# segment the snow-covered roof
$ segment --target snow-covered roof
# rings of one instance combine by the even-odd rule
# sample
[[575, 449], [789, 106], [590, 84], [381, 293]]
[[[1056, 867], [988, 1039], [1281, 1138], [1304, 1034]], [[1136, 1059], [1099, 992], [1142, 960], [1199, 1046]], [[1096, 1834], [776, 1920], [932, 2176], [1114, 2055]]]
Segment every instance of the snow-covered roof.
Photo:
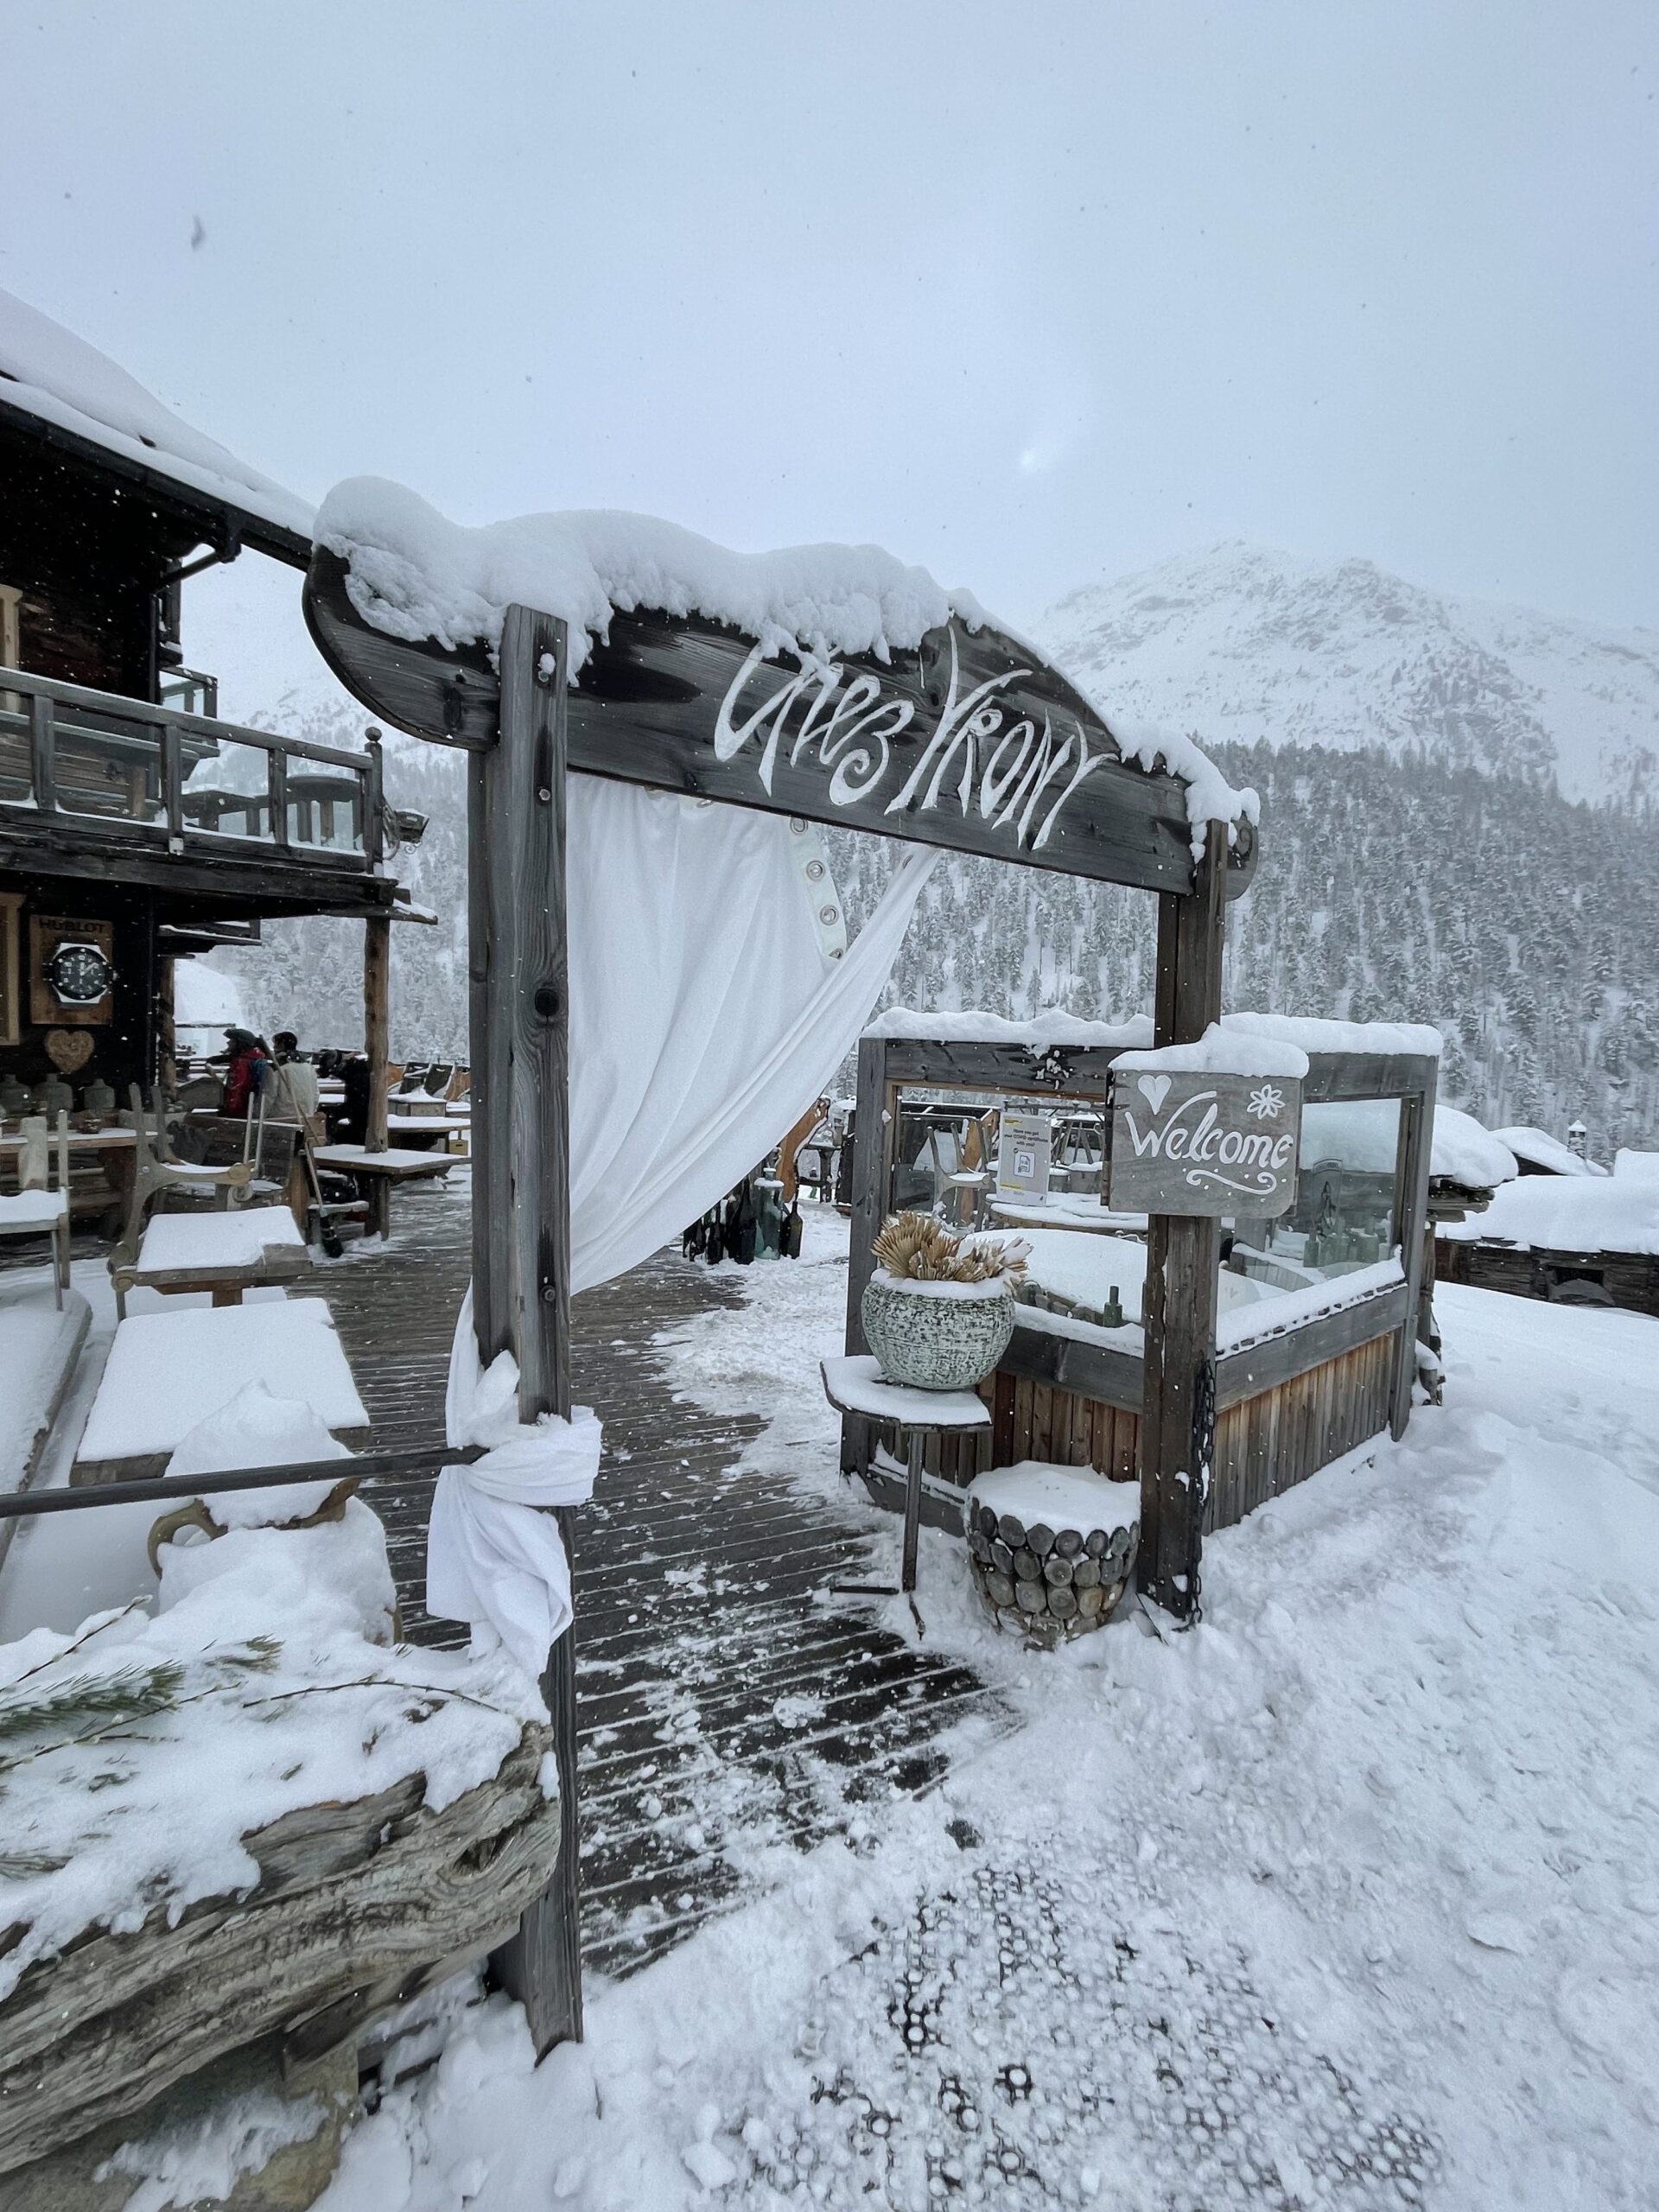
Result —
[[1244, 1012], [1224, 1014], [1223, 1025], [1243, 1033], [1274, 1039], [1296, 1046], [1307, 1054], [1347, 1054], [1373, 1057], [1418, 1057], [1439, 1058], [1443, 1046], [1440, 1031], [1429, 1026], [1402, 1023], [1362, 1022]]
[[1491, 1188], [1515, 1181], [1518, 1171], [1513, 1149], [1466, 1112], [1437, 1103], [1433, 1122], [1430, 1173], [1433, 1181], [1447, 1181], [1470, 1192]]
[[[73, 435], [196, 497], [203, 497], [288, 541], [309, 539], [315, 518], [308, 504], [182, 421], [114, 361], [15, 296], [0, 289], [0, 408], [10, 408]], [[291, 542], [266, 547], [294, 556], [301, 549]]]
[[1583, 1179], [1605, 1176], [1609, 1170], [1573, 1151], [1567, 1144], [1530, 1124], [1503, 1127], [1492, 1133], [1516, 1158], [1549, 1173]]
[[1659, 1152], [1645, 1151], [1620, 1147], [1616, 1154], [1613, 1173], [1614, 1178], [1627, 1185], [1631, 1182], [1650, 1185], [1659, 1189]]
[[1452, 1240], [1484, 1243], [1501, 1240], [1520, 1247], [1587, 1254], [1599, 1251], [1659, 1255], [1659, 1180], [1614, 1177], [1605, 1179], [1535, 1176], [1520, 1179], [1498, 1191], [1482, 1216], [1442, 1228], [1437, 1232]]
[[[766, 655], [802, 652], [822, 660], [868, 653], [885, 661], [957, 616], [971, 631], [991, 620], [970, 591], [943, 589], [929, 573], [871, 545], [813, 544], [757, 554], [737, 553], [665, 519], [599, 509], [526, 516], [476, 528], [453, 524], [412, 490], [381, 478], [347, 479], [329, 493], [316, 517], [315, 542], [346, 562], [351, 602], [372, 626], [410, 642], [432, 638], [448, 649], [476, 642], [497, 649], [507, 607], [520, 602], [564, 620], [571, 632], [570, 669], [578, 675], [593, 638], [605, 635], [613, 611], [655, 610], [727, 623], [759, 641]], [[1234, 791], [1192, 738], [1120, 721], [1096, 699], [1124, 756], [1150, 773], [1163, 768], [1185, 785], [1196, 838], [1200, 823], [1258, 819], [1256, 793]]]

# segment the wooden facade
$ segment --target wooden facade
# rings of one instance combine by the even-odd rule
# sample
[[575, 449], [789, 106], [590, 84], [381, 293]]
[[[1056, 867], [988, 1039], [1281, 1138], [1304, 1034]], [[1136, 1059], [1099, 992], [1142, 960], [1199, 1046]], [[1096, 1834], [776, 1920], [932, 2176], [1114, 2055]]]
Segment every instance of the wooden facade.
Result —
[[[296, 913], [390, 917], [397, 888], [384, 871], [379, 755], [307, 744], [164, 705], [162, 695], [179, 661], [177, 613], [182, 577], [250, 545], [302, 566], [309, 549], [302, 539], [167, 474], [88, 442], [7, 401], [0, 384], [0, 1074], [29, 1090], [65, 1072], [76, 1096], [101, 1082], [124, 1108], [132, 1083], [149, 1091], [163, 1075], [169, 1046], [172, 962], [218, 944], [256, 942], [262, 919]], [[108, 994], [91, 1007], [52, 992], [41, 968], [56, 943], [92, 943], [114, 972]], [[64, 1052], [66, 1029], [91, 1041], [88, 1055]]]
[[1601, 1304], [1659, 1318], [1659, 1255], [1608, 1251], [1583, 1251], [1519, 1247], [1494, 1241], [1435, 1238], [1436, 1274], [1440, 1281], [1552, 1302]]

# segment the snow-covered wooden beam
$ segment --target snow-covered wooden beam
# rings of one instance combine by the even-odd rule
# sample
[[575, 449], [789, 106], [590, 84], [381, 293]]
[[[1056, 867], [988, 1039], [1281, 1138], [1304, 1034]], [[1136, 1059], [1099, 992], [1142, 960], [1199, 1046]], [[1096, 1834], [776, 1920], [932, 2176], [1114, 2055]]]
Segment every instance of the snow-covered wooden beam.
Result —
[[[1154, 891], [1191, 893], [1213, 795], [1203, 787], [1208, 764], [1192, 749], [1192, 781], [1168, 772], [1154, 746], [1128, 747], [1077, 690], [1027, 645], [988, 626], [973, 628], [956, 614], [911, 649], [814, 659], [785, 652], [771, 655], [741, 629], [700, 616], [613, 611], [607, 636], [592, 641], [568, 697], [568, 743], [570, 770]], [[347, 688], [378, 715], [411, 734], [473, 748], [493, 747], [499, 721], [499, 683], [486, 648], [397, 638], [366, 620], [350, 596], [346, 561], [319, 548], [305, 583], [305, 613], [317, 647]], [[1230, 899], [1248, 887], [1256, 861], [1255, 828], [1243, 814], [1232, 824], [1224, 875]]]

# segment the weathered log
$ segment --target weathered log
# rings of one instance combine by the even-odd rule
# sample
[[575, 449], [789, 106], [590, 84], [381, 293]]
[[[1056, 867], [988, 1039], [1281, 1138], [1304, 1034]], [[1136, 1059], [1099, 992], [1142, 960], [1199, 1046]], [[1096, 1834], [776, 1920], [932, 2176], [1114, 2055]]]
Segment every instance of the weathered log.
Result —
[[401, 2002], [501, 1939], [545, 1885], [558, 1847], [560, 1804], [544, 1797], [537, 1777], [551, 1739], [546, 1728], [529, 1728], [494, 1778], [436, 1812], [423, 1808], [424, 1778], [417, 1774], [370, 1798], [296, 1810], [244, 1840], [261, 1873], [251, 1892], [196, 1900], [171, 1927], [164, 1902], [132, 1933], [89, 1929], [57, 1955], [32, 1963], [0, 2009], [0, 2173], [26, 2164], [107, 2121], [142, 2109], [176, 2081], [276, 2030], [287, 2030], [298, 2061], [315, 2061], [375, 2012]]
[[1041, 1582], [1027, 1580], [1015, 1584], [1015, 1601], [1020, 1611], [1035, 1615], [1044, 1610], [1046, 1602], [1046, 1586]]
[[1026, 1540], [1027, 1545], [1040, 1560], [1046, 1558], [1052, 1548], [1055, 1539], [1053, 1530], [1045, 1524], [1038, 1523], [1027, 1529]]
[[1097, 1583], [1077, 1588], [1075, 1593], [1078, 1614], [1084, 1619], [1091, 1620], [1099, 1616], [1104, 1606], [1104, 1592]]
[[1072, 1563], [1072, 1586], [1079, 1592], [1098, 1588], [1101, 1585], [1101, 1567], [1098, 1560], [1085, 1556]]
[[968, 1539], [969, 1548], [973, 1557], [982, 1564], [988, 1564], [992, 1557], [992, 1547], [990, 1542], [976, 1527], [969, 1534]]
[[999, 1608], [1007, 1608], [1015, 1603], [1015, 1584], [1008, 1574], [992, 1570], [982, 1578], [983, 1589], [992, 1603]]
[[1084, 1548], [1084, 1537], [1080, 1532], [1073, 1529], [1065, 1529], [1057, 1533], [1054, 1541], [1054, 1549], [1066, 1559], [1076, 1559]]
[[1019, 1548], [1025, 1541], [1024, 1525], [1017, 1517], [1010, 1514], [1004, 1514], [997, 1522], [997, 1533], [1001, 1541], [1012, 1549]]
[[1068, 1586], [1050, 1587], [1047, 1595], [1047, 1607], [1050, 1613], [1060, 1621], [1067, 1621], [1076, 1617], [1080, 1610], [1077, 1598]]
[[1089, 1533], [1085, 1539], [1085, 1549], [1090, 1557], [1098, 1559], [1107, 1551], [1110, 1540], [1109, 1532], [1103, 1530], [1095, 1530]]
[[982, 1533], [988, 1538], [995, 1538], [998, 1533], [998, 1517], [995, 1510], [988, 1505], [979, 1508], [979, 1524]]
[[1071, 1584], [1074, 1571], [1071, 1560], [1053, 1551], [1043, 1562], [1043, 1573], [1046, 1581], [1052, 1587], [1068, 1586]]
[[1015, 1577], [1021, 1581], [1037, 1581], [1042, 1573], [1041, 1563], [1033, 1551], [1023, 1547], [1014, 1554], [1013, 1566]]
[[998, 1571], [1005, 1575], [1011, 1574], [1013, 1571], [1014, 1553], [1008, 1545], [998, 1539], [990, 1546], [990, 1563]]

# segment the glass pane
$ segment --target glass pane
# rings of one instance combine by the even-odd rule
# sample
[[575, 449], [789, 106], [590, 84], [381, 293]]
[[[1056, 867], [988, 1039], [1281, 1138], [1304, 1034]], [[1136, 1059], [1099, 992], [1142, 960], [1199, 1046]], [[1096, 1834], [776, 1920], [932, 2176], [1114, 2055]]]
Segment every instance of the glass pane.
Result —
[[1240, 1272], [1288, 1291], [1351, 1273], [1389, 1257], [1398, 1243], [1396, 1187], [1401, 1104], [1395, 1098], [1308, 1104], [1304, 1106], [1296, 1204], [1290, 1212], [1272, 1224], [1241, 1218], [1236, 1223], [1233, 1267]]
[[187, 828], [217, 835], [269, 840], [269, 754], [265, 749], [228, 738], [212, 741], [186, 737], [183, 741], [184, 782], [183, 812]]
[[361, 779], [349, 769], [297, 758], [290, 760], [288, 774], [289, 834], [291, 843], [337, 851], [361, 851]]
[[166, 814], [162, 791], [161, 731], [147, 722], [124, 721], [117, 712], [59, 707], [55, 717], [55, 783], [57, 804], [61, 810], [102, 818], [147, 823], [163, 822]]

